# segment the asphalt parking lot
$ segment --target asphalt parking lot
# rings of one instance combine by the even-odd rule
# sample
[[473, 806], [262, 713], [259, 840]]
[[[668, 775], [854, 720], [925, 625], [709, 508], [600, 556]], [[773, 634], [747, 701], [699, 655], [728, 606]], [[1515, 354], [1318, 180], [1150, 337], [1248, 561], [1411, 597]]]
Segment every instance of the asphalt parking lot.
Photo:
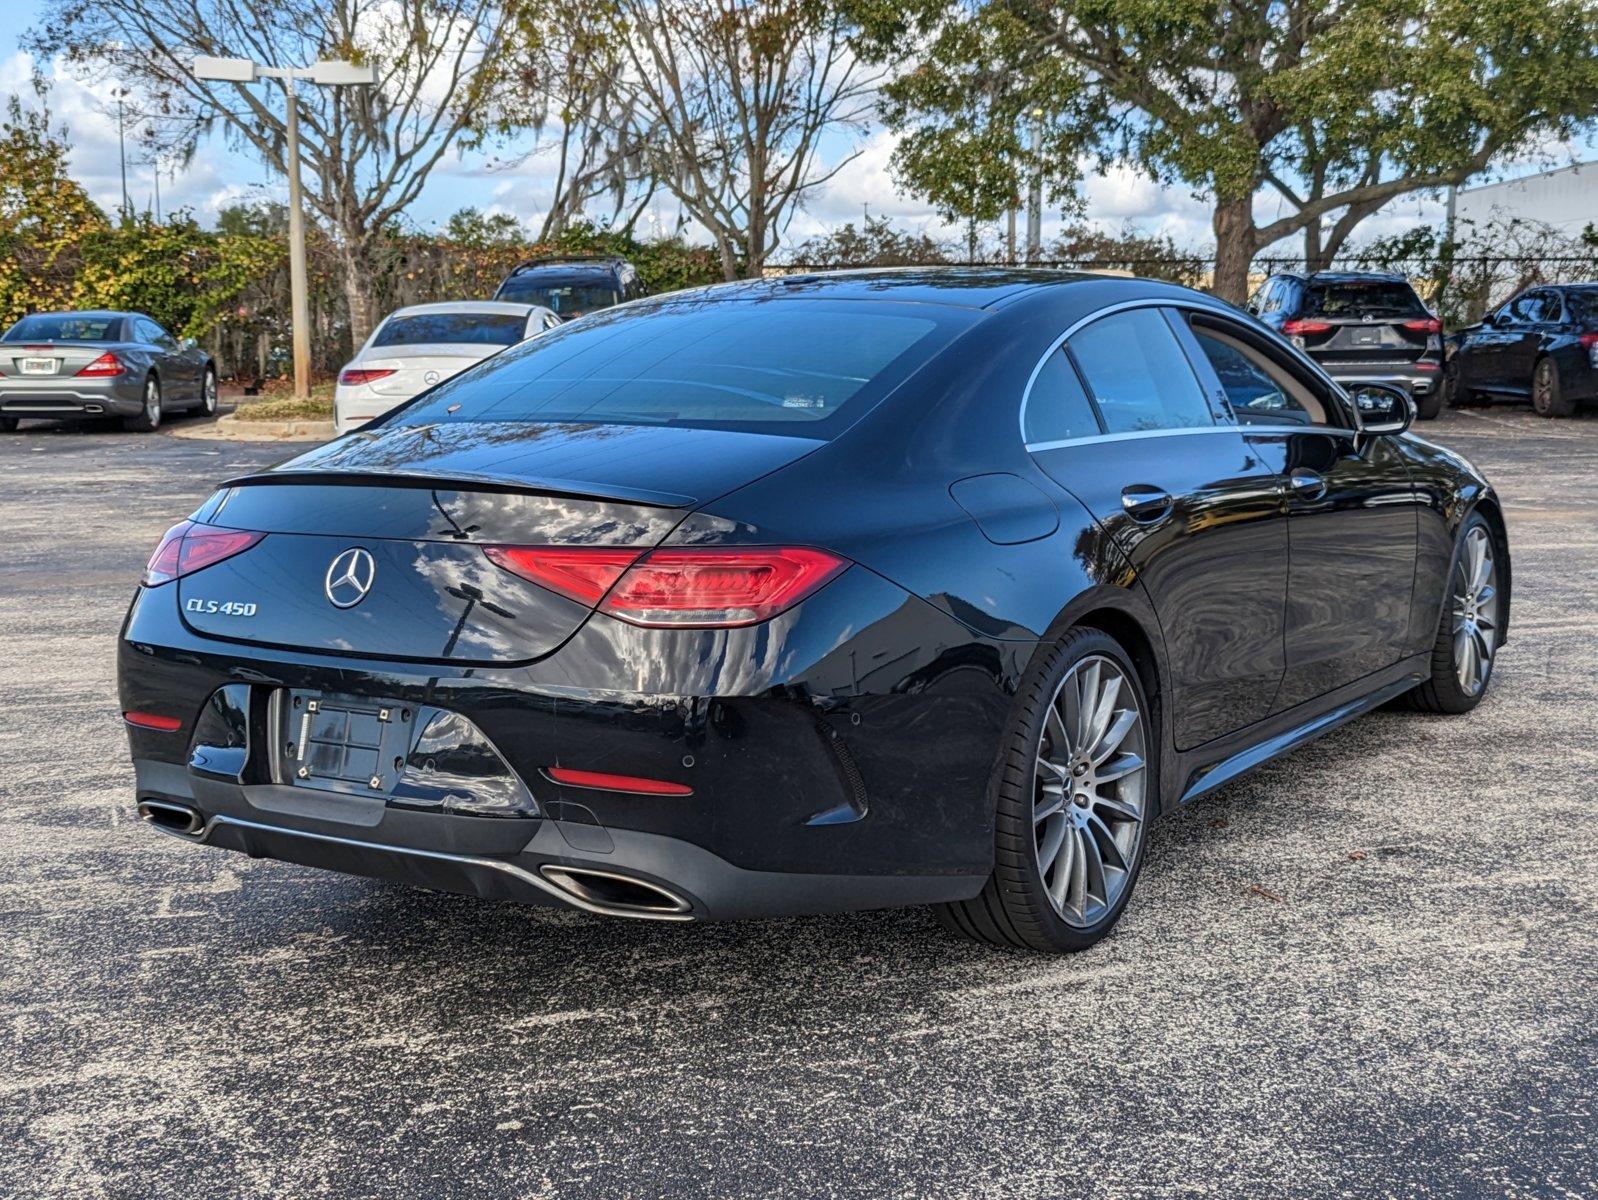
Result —
[[289, 448], [32, 427], [0, 439], [0, 616], [8, 641], [0, 667], [0, 1196], [706, 1196], [1591, 1195], [1598, 1191], [1598, 491], [1598, 414], [1555, 424], [1511, 408], [1456, 413], [1420, 429], [1483, 465], [1505, 496], [1515, 561], [1515, 621], [1487, 702], [1464, 719], [1380, 711], [1252, 775], [1156, 828], [1138, 891], [1115, 936], [1090, 953], [1065, 960], [995, 952], [952, 940], [919, 910], [719, 927], [628, 923], [418, 891], [178, 844], [137, 822], [113, 676], [113, 643], [134, 579], [160, 532], [225, 476], [284, 457]]

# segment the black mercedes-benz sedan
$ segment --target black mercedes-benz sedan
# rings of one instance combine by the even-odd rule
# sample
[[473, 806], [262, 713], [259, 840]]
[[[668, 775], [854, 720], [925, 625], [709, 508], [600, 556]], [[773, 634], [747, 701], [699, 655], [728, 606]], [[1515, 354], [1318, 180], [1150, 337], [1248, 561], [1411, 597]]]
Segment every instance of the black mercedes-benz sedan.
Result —
[[1546, 417], [1572, 417], [1579, 404], [1598, 401], [1598, 282], [1537, 287], [1523, 291], [1475, 324], [1450, 335], [1446, 347], [1445, 390], [1450, 406], [1456, 407], [1502, 399], [1529, 399], [1535, 412]]
[[1510, 559], [1498, 499], [1468, 462], [1405, 432], [1414, 408], [1402, 391], [1375, 384], [1347, 394], [1306, 357], [1252, 318], [1194, 291], [1152, 282], [1011, 269], [805, 275], [680, 293], [610, 309], [503, 352], [361, 429], [264, 472], [227, 481], [156, 548], [122, 630], [118, 672], [142, 815], [159, 829], [209, 846], [457, 891], [648, 919], [736, 918], [929, 903], [957, 932], [998, 944], [1074, 951], [1105, 935], [1129, 900], [1153, 820], [1355, 716], [1402, 695], [1429, 711], [1464, 713], [1481, 700], [1509, 623]]

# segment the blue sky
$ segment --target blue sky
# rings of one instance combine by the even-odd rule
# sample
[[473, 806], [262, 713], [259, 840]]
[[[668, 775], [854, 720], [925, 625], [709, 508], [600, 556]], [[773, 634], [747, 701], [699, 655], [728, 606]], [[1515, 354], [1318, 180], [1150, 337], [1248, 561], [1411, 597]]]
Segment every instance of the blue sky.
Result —
[[[894, 141], [886, 131], [872, 130], [860, 146], [862, 152], [810, 200], [788, 229], [788, 243], [861, 216], [863, 210], [890, 217], [906, 228], [963, 239], [963, 230], [946, 227], [924, 202], [898, 193], [887, 165]], [[439, 224], [452, 212], [465, 205], [510, 212], [535, 224], [548, 202], [548, 176], [536, 158], [509, 170], [493, 169], [482, 154], [471, 154], [442, 162], [410, 215], [423, 228]], [[1164, 188], [1128, 170], [1088, 178], [1084, 188], [1089, 220], [1113, 230], [1130, 221], [1145, 230], [1169, 233], [1182, 245], [1199, 247], [1210, 241], [1207, 207], [1182, 188]], [[257, 159], [229, 148], [219, 136], [204, 144], [186, 168], [159, 181], [162, 210], [187, 207], [206, 224], [227, 204], [264, 196], [282, 199], [284, 187]], [[73, 172], [103, 207], [116, 208], [120, 192], [115, 115], [92, 90], [73, 79], [58, 63], [45, 63], [45, 74], [53, 79], [51, 112], [71, 130]], [[0, 0], [0, 94], [24, 90], [34, 62], [19, 46], [22, 33], [39, 18], [41, 0]], [[1363, 236], [1380, 236], [1441, 219], [1441, 204], [1433, 198], [1414, 196], [1399, 200], [1361, 226]], [[154, 200], [154, 170], [129, 150], [129, 194], [136, 209], [149, 208]], [[674, 228], [680, 214], [670, 199], [657, 203], [644, 222], [657, 230]], [[1262, 195], [1256, 207], [1262, 221], [1282, 215], [1281, 201]], [[1576, 149], [1580, 159], [1598, 159], [1598, 136]], [[848, 150], [842, 138], [824, 148], [837, 158]], [[1502, 174], [1523, 174], [1538, 168], [1524, 164]], [[1568, 150], [1555, 155], [1552, 166], [1568, 160]], [[1045, 226], [1046, 238], [1060, 222], [1050, 219]]]

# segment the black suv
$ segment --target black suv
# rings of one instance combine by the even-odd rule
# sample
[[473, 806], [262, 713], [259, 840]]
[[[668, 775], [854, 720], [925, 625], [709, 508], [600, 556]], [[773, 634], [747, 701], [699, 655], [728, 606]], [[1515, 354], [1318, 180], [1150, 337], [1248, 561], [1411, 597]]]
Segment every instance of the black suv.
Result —
[[591, 257], [543, 258], [522, 263], [512, 270], [496, 291], [493, 300], [525, 303], [549, 308], [565, 320], [643, 296], [644, 292], [636, 268], [622, 257]]
[[1443, 399], [1439, 385], [1442, 357], [1441, 325], [1405, 279], [1396, 275], [1366, 272], [1319, 272], [1310, 274], [1282, 273], [1269, 277], [1247, 303], [1248, 310], [1309, 354], [1326, 372], [1341, 382], [1381, 382], [1402, 386], [1411, 393], [1421, 419], [1435, 418]]

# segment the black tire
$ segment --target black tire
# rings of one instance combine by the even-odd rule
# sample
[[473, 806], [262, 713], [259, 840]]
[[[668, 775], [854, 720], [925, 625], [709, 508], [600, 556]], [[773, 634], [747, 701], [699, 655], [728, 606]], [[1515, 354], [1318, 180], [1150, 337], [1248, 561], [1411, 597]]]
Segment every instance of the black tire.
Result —
[[122, 418], [123, 428], [128, 431], [146, 433], [155, 431], [161, 424], [163, 413], [160, 383], [153, 373], [146, 380], [144, 395], [144, 407], [137, 415]]
[[1568, 418], [1575, 413], [1575, 401], [1564, 394], [1562, 377], [1557, 363], [1551, 357], [1545, 356], [1537, 360], [1533, 368], [1531, 391], [1533, 408], [1539, 415], [1549, 418]]
[[214, 368], [208, 365], [204, 370], [202, 377], [201, 401], [195, 412], [204, 419], [213, 419], [217, 416], [219, 408], [217, 377]]
[[19, 418], [9, 417], [0, 417], [0, 433], [8, 433], [15, 432], [18, 427], [19, 422]]
[[[939, 919], [948, 929], [970, 939], [992, 945], [1058, 953], [1086, 950], [1110, 932], [1133, 892], [1142, 861], [1148, 826], [1158, 809], [1159, 733], [1135, 665], [1115, 639], [1097, 629], [1072, 629], [1030, 668], [1022, 684], [988, 792], [995, 811], [995, 868], [983, 889], [974, 899], [936, 906]], [[1041, 749], [1046, 721], [1058, 691], [1074, 667], [1094, 657], [1112, 660], [1131, 684], [1143, 722], [1145, 771], [1141, 782], [1143, 816], [1132, 832], [1135, 839], [1118, 897], [1091, 925], [1070, 924], [1056, 911], [1047, 894], [1034, 835], [1034, 764]]]
[[1440, 415], [1443, 404], [1443, 397], [1440, 389], [1434, 388], [1429, 392], [1414, 398], [1417, 420], [1434, 420]]
[[1481, 394], [1463, 384], [1459, 378], [1459, 369], [1456, 361], [1448, 364], [1444, 371], [1443, 386], [1444, 401], [1449, 408], [1455, 409], [1482, 404], [1483, 400]]
[[1492, 548], [1495, 562], [1502, 558], [1503, 549], [1490, 523], [1479, 513], [1472, 513], [1461, 529], [1454, 565], [1450, 567], [1449, 585], [1439, 618], [1439, 626], [1432, 650], [1430, 678], [1402, 697], [1409, 708], [1432, 713], [1461, 714], [1476, 708], [1490, 685], [1493, 665], [1502, 639], [1501, 633], [1505, 611], [1501, 576], [1495, 573], [1491, 581], [1500, 599], [1496, 610], [1486, 677], [1477, 691], [1471, 692], [1462, 684], [1456, 667], [1454, 617], [1462, 590], [1459, 566], [1472, 530], [1477, 529], [1484, 531]]

